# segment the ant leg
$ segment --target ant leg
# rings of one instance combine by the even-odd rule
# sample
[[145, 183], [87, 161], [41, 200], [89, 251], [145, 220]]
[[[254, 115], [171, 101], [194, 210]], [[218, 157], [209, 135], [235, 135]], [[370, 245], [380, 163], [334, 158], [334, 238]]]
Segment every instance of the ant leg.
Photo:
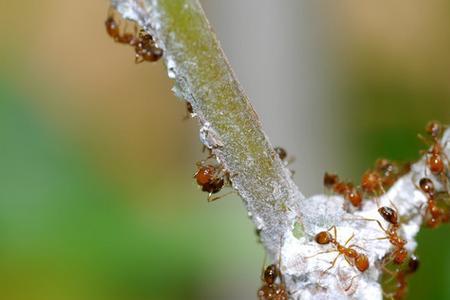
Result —
[[135, 64], [139, 64], [145, 61], [143, 57], [140, 55], [136, 54], [135, 59]]
[[344, 257], [347, 262], [350, 266], [354, 266], [354, 264], [348, 257], [344, 255]]
[[367, 249], [366, 249], [355, 244], [350, 244], [352, 245], [348, 246], [348, 248], [358, 248], [364, 251], [368, 252]]
[[264, 277], [265, 267], [267, 255], [267, 254], [264, 250], [264, 256], [262, 268], [260, 278], [263, 283], [264, 281]]
[[[418, 134], [417, 137], [425, 144], [429, 146], [431, 145], [431, 142], [428, 140], [430, 139], [428, 139], [421, 134]], [[420, 152], [421, 152], [425, 150], [421, 150]]]
[[386, 237], [382, 237], [365, 240], [367, 241], [380, 240], [389, 239], [389, 236], [384, 236]]
[[[196, 178], [197, 174], [198, 176], [199, 171], [198, 169], [193, 175], [193, 178]], [[198, 167], [200, 167], [199, 165]]]
[[225, 194], [213, 197], [211, 197], [212, 195], [212, 193], [209, 193], [208, 198], [208, 202], [212, 202], [220, 199], [227, 196], [228, 195], [234, 192], [235, 191], [230, 191], [226, 193]]
[[340, 256], [343, 253], [339, 253], [331, 263], [331, 266], [322, 272], [321, 275], [322, 276], [328, 271], [335, 266], [337, 260]]
[[387, 233], [387, 230], [385, 229], [384, 228], [379, 220], [375, 219], [367, 218], [354, 218], [352, 219], [346, 219], [349, 220], [358, 220], [363, 221], [361, 220], [368, 221], [373, 221], [377, 222], [377, 223], [382, 230], [383, 232]]
[[352, 286], [353, 284], [353, 280], [357, 277], [361, 275], [358, 275], [360, 274], [356, 275], [351, 278], [350, 285], [346, 288], [343, 290], [346, 292], [348, 292]]
[[382, 230], [382, 231], [386, 233], [387, 231], [382, 225], [380, 221], [376, 219], [364, 218], [361, 220], [372, 221], [378, 222], [377, 223]]
[[338, 252], [338, 250], [334, 249], [330, 249], [330, 250], [319, 252], [311, 256], [306, 256], [305, 259], [313, 258], [314, 257], [319, 255], [324, 254], [335, 252]]
[[344, 246], [346, 246], [350, 241], [351, 240], [354, 238], [355, 234], [353, 232], [352, 234], [345, 243]]
[[290, 157], [286, 162], [286, 166], [287, 166], [295, 162], [295, 157]]
[[374, 198], [375, 201], [378, 209], [380, 206], [379, 196], [377, 195], [374, 196]]
[[398, 213], [399, 215], [398, 209], [394, 203], [390, 200], [389, 201], [390, 203], [394, 209], [398, 216]]
[[206, 165], [206, 161], [204, 160], [200, 160], [202, 161], [197, 161], [196, 164], [197, 168], [200, 168], [205, 166]]
[[334, 239], [337, 240], [337, 229], [335, 225], [334, 225], [327, 230], [328, 232], [332, 230], [333, 230], [334, 235]]

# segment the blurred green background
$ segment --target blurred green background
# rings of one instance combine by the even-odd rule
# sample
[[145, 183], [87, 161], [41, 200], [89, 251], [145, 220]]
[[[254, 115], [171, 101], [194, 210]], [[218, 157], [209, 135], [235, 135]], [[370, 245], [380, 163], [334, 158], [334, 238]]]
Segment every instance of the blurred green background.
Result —
[[[196, 161], [202, 158], [196, 121], [183, 121], [186, 106], [174, 97], [162, 63], [134, 65], [132, 49], [116, 44], [106, 35], [103, 24], [108, 8], [108, 1], [18, 1], [0, 1], [0, 179], [0, 298], [9, 300], [96, 299], [138, 300], [159, 299], [254, 299], [264, 255], [241, 201], [235, 195], [210, 204], [192, 181]], [[272, 141], [286, 147], [295, 158], [295, 180], [306, 194], [321, 192], [321, 177], [325, 170], [334, 171], [354, 180], [380, 156], [402, 160], [417, 158], [421, 145], [415, 136], [429, 119], [450, 123], [450, 3], [446, 1], [395, 3], [387, 1], [324, 1], [319, 4], [306, 1], [234, 1], [204, 0], [203, 4], [231, 62], [254, 104]], [[450, 230], [448, 226], [433, 231], [424, 230], [420, 232], [418, 253], [422, 262], [420, 271], [413, 277], [408, 299], [450, 299]]]

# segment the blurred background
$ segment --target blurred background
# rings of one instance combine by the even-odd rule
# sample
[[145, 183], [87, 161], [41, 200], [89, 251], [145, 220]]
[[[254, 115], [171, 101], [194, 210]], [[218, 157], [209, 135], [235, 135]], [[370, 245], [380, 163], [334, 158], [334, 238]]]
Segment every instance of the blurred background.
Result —
[[[5, 0], [0, 2], [0, 180], [0, 298], [7, 300], [66, 300], [249, 299], [255, 299], [264, 256], [241, 200], [234, 195], [209, 204], [192, 179], [196, 161], [203, 157], [195, 119], [184, 121], [185, 105], [174, 97], [162, 63], [134, 65], [133, 49], [115, 43], [106, 35], [104, 24], [108, 8], [108, 1], [62, 1], [58, 0], [20, 1]], [[254, 104], [273, 143], [285, 147], [295, 158], [295, 180], [306, 195], [322, 192], [322, 177], [325, 170], [338, 172], [345, 178], [355, 180], [380, 157], [402, 160], [416, 159], [422, 146], [416, 137], [428, 120], [435, 119], [450, 123], [450, 3], [446, 1], [335, 1], [203, 0], [203, 5], [241, 82]], [[421, 269], [413, 278], [408, 299], [450, 299], [450, 230], [449, 226], [434, 230], [421, 230], [418, 253], [422, 261]]]

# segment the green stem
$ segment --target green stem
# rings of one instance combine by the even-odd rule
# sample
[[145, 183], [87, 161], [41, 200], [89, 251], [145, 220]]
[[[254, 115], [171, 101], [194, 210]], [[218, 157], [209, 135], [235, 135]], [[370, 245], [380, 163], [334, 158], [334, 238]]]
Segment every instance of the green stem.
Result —
[[280, 241], [293, 224], [300, 199], [304, 198], [292, 180], [290, 172], [276, 154], [263, 130], [259, 119], [233, 72], [211, 27], [198, 0], [148, 0], [144, 1], [132, 0], [123, 1], [117, 0], [112, 2], [123, 16], [137, 21], [156, 38], [157, 42], [165, 51], [164, 58], [170, 77], [176, 80], [174, 91], [180, 97], [190, 102], [202, 127], [200, 131], [202, 142], [211, 149], [231, 175], [232, 185], [245, 202], [249, 214], [260, 232], [263, 243], [273, 256], [279, 252]]

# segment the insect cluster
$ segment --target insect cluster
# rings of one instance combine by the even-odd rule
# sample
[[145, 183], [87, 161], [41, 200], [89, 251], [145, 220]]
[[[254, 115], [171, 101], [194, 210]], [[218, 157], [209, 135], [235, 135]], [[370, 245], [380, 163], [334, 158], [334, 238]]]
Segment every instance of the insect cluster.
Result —
[[[376, 202], [378, 214], [382, 219], [364, 217], [353, 219], [357, 221], [376, 222], [382, 236], [373, 240], [384, 240], [390, 244], [391, 251], [383, 258], [380, 266], [389, 282], [393, 282], [383, 294], [387, 299], [402, 299], [406, 294], [408, 285], [407, 280], [419, 267], [419, 259], [406, 248], [407, 241], [402, 235], [402, 226], [405, 221], [401, 219], [397, 208], [391, 201], [389, 205], [381, 205], [379, 199], [401, 177], [411, 170], [411, 162], [404, 163], [388, 160], [383, 158], [376, 161], [372, 168], [362, 174], [359, 184], [340, 179], [337, 174], [325, 173], [323, 183], [328, 193], [340, 195], [346, 200], [344, 207], [350, 213], [357, 212], [369, 198]], [[429, 228], [436, 228], [442, 224], [450, 222], [449, 165], [449, 160], [443, 150], [447, 142], [441, 142], [446, 126], [432, 120], [425, 128], [425, 135], [418, 136], [429, 148], [421, 152], [425, 157], [426, 168], [423, 176], [414, 183], [417, 188], [426, 198], [426, 203], [417, 208], [423, 218], [425, 226]], [[135, 52], [135, 63], [158, 61], [164, 55], [163, 51], [156, 43], [153, 37], [135, 22], [121, 19], [112, 7], [105, 22], [106, 32], [115, 42], [133, 47]], [[337, 254], [328, 268], [320, 273], [325, 274], [335, 267], [339, 257], [343, 257], [347, 263], [361, 274], [367, 271], [372, 266], [365, 249], [356, 243], [349, 244], [355, 236], [355, 232], [342, 243], [338, 238], [338, 228], [333, 226], [327, 230], [316, 233], [313, 241], [325, 249], [306, 258], [312, 259], [321, 254], [336, 252]], [[196, 182], [203, 192], [207, 193], [208, 202], [217, 200], [233, 192], [217, 195], [224, 187], [231, 187], [232, 176], [215, 154], [208, 148], [209, 154], [204, 160], [197, 162], [197, 169], [194, 176]], [[284, 300], [290, 297], [286, 289], [280, 263], [267, 265], [261, 276], [262, 285], [256, 294], [260, 300]], [[273, 154], [277, 156], [286, 167], [292, 160], [282, 147], [276, 147]], [[186, 102], [186, 119], [196, 116], [192, 103]], [[350, 286], [344, 288], [345, 292], [352, 287], [354, 277], [350, 279]]]
[[[152, 36], [143, 29], [142, 28], [138, 29], [139, 25], [135, 22], [126, 20], [122, 20], [112, 7], [110, 9], [105, 24], [106, 30], [109, 36], [116, 42], [134, 47], [135, 53], [135, 63], [140, 63], [145, 61], [154, 62], [160, 59], [163, 55], [163, 50], [158, 47]], [[133, 29], [128, 32], [128, 27], [130, 24]]]
[[[413, 274], [419, 267], [419, 260], [413, 253], [409, 253], [406, 247], [407, 241], [402, 235], [402, 224], [407, 221], [400, 218], [397, 208], [391, 200], [389, 205], [380, 206], [379, 198], [403, 175], [409, 172], [412, 163], [401, 163], [379, 158], [375, 164], [374, 168], [364, 172], [358, 185], [342, 180], [335, 174], [325, 173], [323, 180], [324, 187], [331, 193], [341, 195], [346, 201], [344, 208], [351, 213], [357, 212], [368, 198], [374, 199], [378, 209], [378, 213], [381, 219], [373, 218], [354, 218], [355, 221], [375, 222], [379, 228], [382, 235], [371, 240], [384, 240], [391, 245], [391, 250], [384, 258], [381, 264], [381, 268], [391, 284], [386, 286], [385, 299], [402, 299], [407, 292], [407, 278]], [[418, 214], [422, 215], [426, 227], [435, 228], [444, 223], [450, 222], [449, 161], [443, 150], [445, 146], [441, 141], [445, 126], [435, 121], [428, 123], [425, 129], [425, 136], [419, 135], [419, 138], [425, 142], [429, 149], [420, 153], [425, 154], [425, 173], [413, 183], [418, 191], [423, 193], [427, 200], [425, 204], [418, 208]], [[354, 267], [361, 273], [366, 271], [369, 267], [370, 263], [364, 253], [364, 249], [356, 245], [346, 246], [355, 234], [353, 234], [342, 246], [337, 239], [337, 228], [334, 226], [327, 231], [322, 231], [316, 234], [315, 242], [321, 245], [331, 245], [332, 247], [309, 258], [325, 253], [334, 252], [339, 253], [328, 268], [322, 272], [325, 273], [335, 266], [337, 258], [342, 255], [350, 266]], [[439, 191], [435, 188], [439, 185]], [[387, 226], [381, 223], [385, 222]]]

